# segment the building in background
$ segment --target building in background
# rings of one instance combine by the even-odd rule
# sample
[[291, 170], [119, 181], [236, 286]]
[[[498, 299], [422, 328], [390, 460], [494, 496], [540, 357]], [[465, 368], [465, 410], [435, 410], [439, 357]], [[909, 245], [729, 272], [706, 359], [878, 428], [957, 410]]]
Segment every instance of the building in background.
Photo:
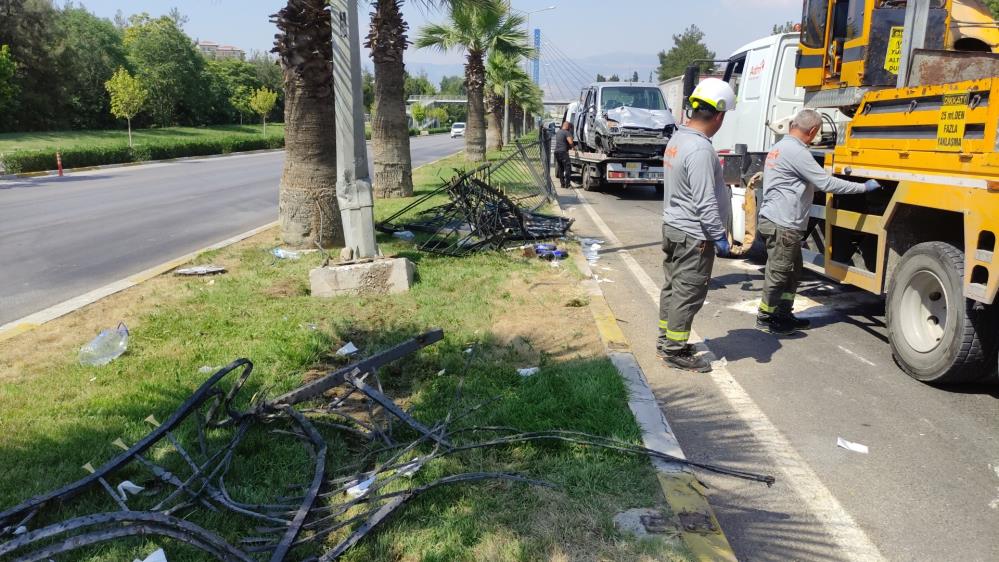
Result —
[[229, 45], [221, 45], [215, 42], [207, 41], [198, 41], [197, 46], [204, 57], [212, 59], [234, 59], [245, 60], [245, 51], [237, 47]]

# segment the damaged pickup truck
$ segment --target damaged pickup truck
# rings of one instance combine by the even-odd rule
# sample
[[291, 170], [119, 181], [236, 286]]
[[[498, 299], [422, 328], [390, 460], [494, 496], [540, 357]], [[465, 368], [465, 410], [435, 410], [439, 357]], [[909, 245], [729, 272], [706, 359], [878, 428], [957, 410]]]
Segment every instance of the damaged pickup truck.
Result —
[[602, 82], [593, 84], [583, 89], [573, 119], [576, 140], [583, 145], [584, 150], [609, 156], [639, 156], [650, 157], [662, 154], [675, 128], [675, 120], [665, 102], [661, 91], [657, 85], [641, 83]]

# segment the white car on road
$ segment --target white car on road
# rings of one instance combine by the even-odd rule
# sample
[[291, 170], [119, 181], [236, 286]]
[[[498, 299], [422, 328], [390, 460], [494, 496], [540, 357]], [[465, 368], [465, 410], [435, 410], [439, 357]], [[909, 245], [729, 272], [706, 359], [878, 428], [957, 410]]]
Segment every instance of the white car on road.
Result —
[[452, 124], [450, 132], [450, 137], [453, 138], [460, 137], [464, 137], [465, 133], [466, 124], [463, 122], [457, 122]]

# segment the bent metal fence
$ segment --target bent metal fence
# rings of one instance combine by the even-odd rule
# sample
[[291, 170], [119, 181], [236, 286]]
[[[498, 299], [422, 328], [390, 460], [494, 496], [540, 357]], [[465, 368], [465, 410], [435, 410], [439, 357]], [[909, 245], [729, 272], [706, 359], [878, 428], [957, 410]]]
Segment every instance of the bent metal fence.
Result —
[[463, 255], [477, 251], [501, 249], [509, 243], [552, 239], [564, 236], [572, 225], [572, 220], [542, 211], [555, 200], [555, 191], [547, 166], [547, 149], [540, 138], [527, 144], [515, 140], [512, 151], [498, 162], [491, 162], [467, 172], [460, 172], [437, 189], [423, 196], [376, 226], [385, 233], [413, 232], [421, 250], [448, 255]]
[[[150, 415], [151, 432], [131, 446], [119, 438], [113, 444], [123, 450], [99, 467], [85, 466], [89, 474], [77, 481], [36, 496], [0, 512], [0, 559], [20, 562], [81, 559], [110, 543], [134, 538], [201, 553], [196, 559], [249, 562], [307, 560], [326, 562], [336, 560], [413, 498], [441, 486], [496, 480], [554, 488], [554, 484], [509, 472], [476, 472], [452, 474], [418, 485], [412, 477], [431, 461], [484, 448], [500, 448], [523, 442], [567, 443], [625, 454], [646, 456], [748, 480], [773, 484], [771, 477], [678, 458], [614, 439], [569, 431], [521, 432], [513, 428], [467, 426], [465, 419], [500, 398], [470, 404], [461, 397], [460, 385], [450, 412], [435, 422], [420, 422], [384, 393], [377, 370], [443, 339], [443, 331], [433, 330], [333, 372], [271, 400], [243, 396], [243, 389], [254, 367], [250, 360], [238, 359], [215, 373], [161, 423]], [[291, 483], [253, 480], [261, 452], [246, 444], [251, 435], [262, 432], [268, 437], [256, 445], [273, 448], [272, 455], [289, 455], [289, 447], [303, 450], [301, 476]]]

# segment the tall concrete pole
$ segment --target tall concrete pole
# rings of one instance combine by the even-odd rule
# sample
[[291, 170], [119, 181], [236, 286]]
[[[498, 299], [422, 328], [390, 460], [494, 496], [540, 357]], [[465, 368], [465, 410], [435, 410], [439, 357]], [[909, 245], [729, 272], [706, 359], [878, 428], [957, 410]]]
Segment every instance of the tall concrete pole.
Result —
[[364, 122], [357, 0], [331, 0], [333, 23], [333, 79], [336, 119], [337, 173], [337, 196], [344, 228], [346, 247], [352, 249], [354, 259], [375, 257], [379, 253], [375, 242], [372, 187], [368, 169]]
[[504, 99], [503, 130], [503, 141], [504, 145], [509, 144], [510, 140], [509, 135], [509, 107], [510, 103], [509, 96], [509, 85], [504, 83]]

